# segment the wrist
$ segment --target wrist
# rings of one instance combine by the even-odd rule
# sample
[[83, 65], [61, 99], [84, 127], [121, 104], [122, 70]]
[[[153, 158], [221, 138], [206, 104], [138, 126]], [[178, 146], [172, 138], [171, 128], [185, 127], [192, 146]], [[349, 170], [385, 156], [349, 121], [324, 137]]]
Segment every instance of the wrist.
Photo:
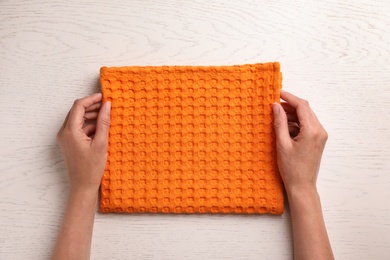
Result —
[[69, 194], [69, 198], [73, 198], [79, 200], [86, 201], [90, 201], [95, 202], [98, 198], [98, 190], [94, 189], [90, 189], [77, 186], [71, 186], [70, 189]]
[[315, 185], [308, 185], [304, 186], [300, 186], [294, 187], [287, 189], [286, 190], [287, 195], [290, 202], [299, 201], [308, 201], [312, 199], [319, 199], [319, 195], [317, 189]]
[[316, 188], [310, 188], [308, 189], [296, 189], [289, 192], [291, 193], [287, 193], [289, 206], [292, 218], [297, 218], [309, 220], [313, 218], [311, 216], [321, 214], [321, 204], [320, 197], [318, 193]]

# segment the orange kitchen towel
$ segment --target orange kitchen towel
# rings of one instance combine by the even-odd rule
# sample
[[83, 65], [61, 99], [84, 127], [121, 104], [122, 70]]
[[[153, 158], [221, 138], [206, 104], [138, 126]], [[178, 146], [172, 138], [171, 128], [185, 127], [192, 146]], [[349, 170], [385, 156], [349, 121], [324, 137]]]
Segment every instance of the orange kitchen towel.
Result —
[[261, 213], [282, 214], [284, 205], [283, 186], [276, 165], [272, 110], [272, 102], [279, 102], [281, 85], [280, 63], [270, 63], [234, 66], [188, 66], [102, 67], [100, 79], [104, 101], [112, 101], [111, 120], [107, 165], [101, 183], [101, 193], [100, 212], [192, 213], [240, 213], [244, 214]]

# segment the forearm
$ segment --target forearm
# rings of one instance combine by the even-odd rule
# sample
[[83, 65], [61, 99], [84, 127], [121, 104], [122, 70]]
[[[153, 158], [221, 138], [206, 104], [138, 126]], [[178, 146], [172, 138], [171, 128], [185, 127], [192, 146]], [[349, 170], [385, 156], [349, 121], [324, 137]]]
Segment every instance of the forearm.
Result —
[[81, 190], [71, 190], [68, 199], [66, 210], [61, 228], [58, 237], [52, 257], [52, 259], [90, 259], [90, 252], [93, 228], [97, 199], [97, 191], [88, 193], [88, 192]]
[[294, 258], [299, 260], [304, 259], [334, 259], [323, 217], [319, 195], [315, 189], [306, 189], [302, 190], [288, 191], [288, 196], [292, 221], [294, 248]]

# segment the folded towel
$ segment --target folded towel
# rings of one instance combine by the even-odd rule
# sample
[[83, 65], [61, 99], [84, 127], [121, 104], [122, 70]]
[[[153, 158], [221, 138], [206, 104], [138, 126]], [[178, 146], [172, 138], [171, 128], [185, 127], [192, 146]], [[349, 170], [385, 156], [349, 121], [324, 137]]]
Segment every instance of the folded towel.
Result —
[[157, 213], [237, 213], [244, 214], [263, 213], [282, 214], [284, 205], [283, 185], [276, 166], [275, 141], [273, 128], [272, 103], [279, 102], [281, 82], [280, 64], [276, 62], [270, 63], [234, 66], [188, 66], [102, 67], [100, 79], [103, 95], [103, 100], [112, 102], [107, 165], [101, 183], [100, 212]]

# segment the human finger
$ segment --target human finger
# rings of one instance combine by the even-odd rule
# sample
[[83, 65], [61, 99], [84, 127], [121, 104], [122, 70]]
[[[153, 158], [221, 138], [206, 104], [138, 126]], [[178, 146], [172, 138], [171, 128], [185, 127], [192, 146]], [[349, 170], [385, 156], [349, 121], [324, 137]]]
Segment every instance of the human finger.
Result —
[[282, 100], [286, 101], [288, 105], [295, 109], [299, 104], [301, 102], [301, 98], [298, 97], [284, 90], [281, 90], [280, 92], [280, 96]]
[[298, 124], [299, 126], [299, 121], [298, 116], [294, 113], [295, 114], [286, 113], [286, 115], [289, 123], [290, 122], [294, 122]]
[[281, 105], [286, 113], [288, 121], [291, 122], [296, 122], [299, 126], [299, 121], [298, 117], [296, 113], [296, 109], [287, 103], [285, 102], [281, 102]]
[[301, 126], [304, 125], [308, 124], [309, 125], [313, 120], [313, 113], [307, 101], [296, 96], [286, 91], [281, 91], [281, 98], [289, 103], [289, 105], [295, 108], [297, 116]]
[[294, 137], [298, 136], [299, 132], [300, 132], [300, 128], [298, 124], [294, 122], [288, 122], [288, 126], [289, 132], [291, 138], [296, 138]]
[[83, 133], [87, 136], [90, 136], [95, 133], [96, 129], [96, 122], [91, 122], [89, 123], [84, 125], [84, 127], [82, 129]]
[[102, 104], [101, 103], [101, 102], [97, 103], [96, 103], [92, 105], [86, 109], [86, 112], [97, 110], [98, 110], [100, 109]]
[[84, 121], [84, 116], [86, 112], [86, 109], [90, 107], [96, 103], [100, 102], [102, 98], [102, 94], [101, 93], [97, 93], [92, 95], [85, 97], [81, 99], [77, 99], [74, 103], [71, 110], [68, 121], [71, 128], [82, 128]]
[[108, 136], [110, 124], [110, 116], [111, 102], [105, 102], [102, 106], [99, 112], [99, 114], [97, 118], [95, 136], [93, 141], [99, 145], [106, 145], [108, 142]]
[[274, 127], [276, 138], [276, 142], [280, 144], [283, 147], [289, 144], [291, 141], [289, 133], [287, 118], [285, 112], [280, 104], [274, 102], [273, 107], [274, 123]]
[[90, 112], [86, 112], [84, 116], [84, 120], [92, 120], [97, 118], [99, 112], [97, 111], [88, 111]]
[[296, 109], [288, 103], [286, 102], [282, 102], [280, 103], [283, 108], [284, 109], [286, 113], [296, 113]]

